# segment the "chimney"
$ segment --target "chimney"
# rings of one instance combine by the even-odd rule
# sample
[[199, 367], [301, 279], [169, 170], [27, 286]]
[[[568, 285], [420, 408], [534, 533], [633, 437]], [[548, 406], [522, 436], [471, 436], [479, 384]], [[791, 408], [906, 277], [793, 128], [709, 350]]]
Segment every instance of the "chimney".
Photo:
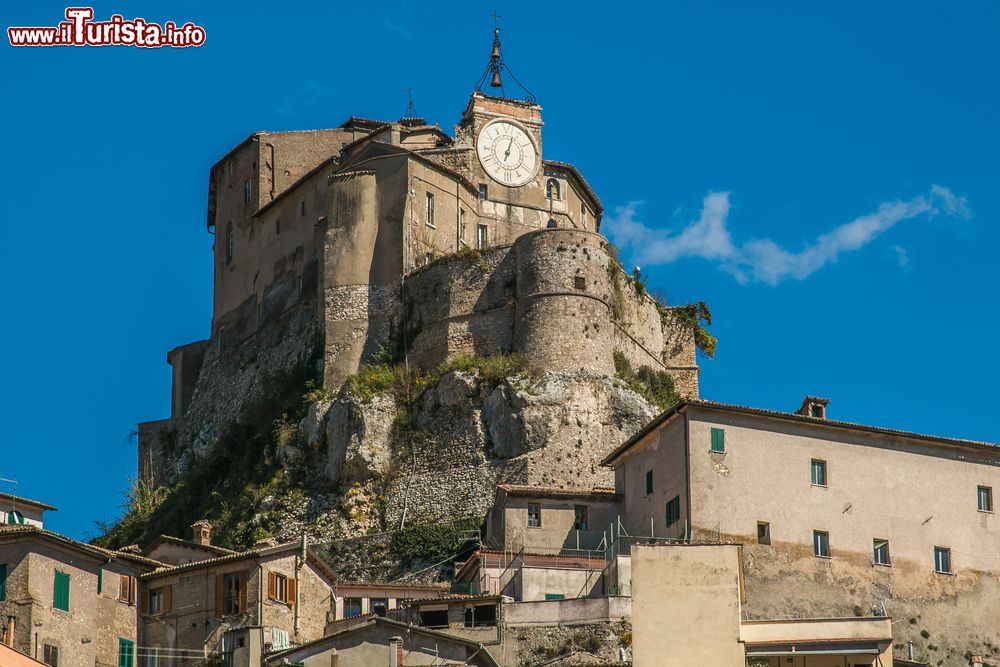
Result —
[[795, 412], [797, 414], [818, 419], [827, 419], [826, 407], [830, 403], [830, 399], [807, 395], [803, 400], [801, 407]]
[[191, 527], [192, 529], [193, 541], [199, 544], [207, 546], [211, 546], [211, 533], [212, 527], [211, 523], [203, 519], [194, 523]]
[[404, 667], [403, 640], [400, 636], [395, 636], [390, 639], [389, 646], [389, 667]]
[[14, 616], [9, 616], [8, 619], [7, 627], [4, 632], [4, 642], [7, 646], [14, 647], [14, 633], [16, 620]]

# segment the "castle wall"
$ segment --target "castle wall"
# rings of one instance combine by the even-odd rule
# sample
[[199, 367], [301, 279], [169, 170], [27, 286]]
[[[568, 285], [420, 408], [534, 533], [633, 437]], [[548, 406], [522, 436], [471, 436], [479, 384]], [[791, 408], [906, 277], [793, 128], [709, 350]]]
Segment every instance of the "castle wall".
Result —
[[601, 246], [605, 243], [600, 237], [586, 232], [555, 229], [528, 235], [519, 240], [515, 246], [517, 265], [517, 318], [515, 324], [514, 347], [528, 357], [530, 363], [538, 367], [565, 370], [585, 370], [610, 375], [615, 373], [613, 358], [614, 334], [609, 305], [611, 288], [608, 273], [609, 257]]

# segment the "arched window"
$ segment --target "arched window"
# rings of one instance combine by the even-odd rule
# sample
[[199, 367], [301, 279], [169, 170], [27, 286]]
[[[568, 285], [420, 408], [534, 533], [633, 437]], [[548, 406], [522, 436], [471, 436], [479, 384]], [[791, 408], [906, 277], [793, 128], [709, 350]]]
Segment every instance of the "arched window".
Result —
[[550, 178], [547, 182], [546, 187], [546, 197], [553, 200], [560, 200], [561, 198], [560, 187], [559, 182], [555, 179]]
[[234, 235], [232, 222], [227, 225], [225, 240], [225, 261], [227, 265], [232, 261], [233, 255], [233, 249]]
[[549, 219], [547, 224], [547, 228], [550, 229], [554, 229], [558, 227], [557, 221], [554, 219]]

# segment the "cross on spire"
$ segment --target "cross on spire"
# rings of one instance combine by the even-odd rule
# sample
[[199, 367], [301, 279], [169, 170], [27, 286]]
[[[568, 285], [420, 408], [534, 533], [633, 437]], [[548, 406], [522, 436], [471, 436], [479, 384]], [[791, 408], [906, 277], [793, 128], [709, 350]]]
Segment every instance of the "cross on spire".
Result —
[[494, 20], [494, 26], [496, 32], [498, 29], [498, 19], [502, 17], [501, 16], [497, 14], [495, 10], [491, 13], [491, 15]]

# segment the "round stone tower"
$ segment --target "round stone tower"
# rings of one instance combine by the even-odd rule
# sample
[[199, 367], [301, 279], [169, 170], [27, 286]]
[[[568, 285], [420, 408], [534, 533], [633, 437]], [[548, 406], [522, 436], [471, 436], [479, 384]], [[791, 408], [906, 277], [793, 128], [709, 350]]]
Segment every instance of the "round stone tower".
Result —
[[613, 357], [615, 333], [611, 315], [611, 275], [619, 269], [606, 251], [607, 241], [598, 234], [582, 230], [546, 229], [520, 236], [514, 243], [517, 277], [517, 311], [514, 326], [514, 349], [526, 355], [532, 365], [543, 370], [586, 371], [610, 375], [615, 373]]

